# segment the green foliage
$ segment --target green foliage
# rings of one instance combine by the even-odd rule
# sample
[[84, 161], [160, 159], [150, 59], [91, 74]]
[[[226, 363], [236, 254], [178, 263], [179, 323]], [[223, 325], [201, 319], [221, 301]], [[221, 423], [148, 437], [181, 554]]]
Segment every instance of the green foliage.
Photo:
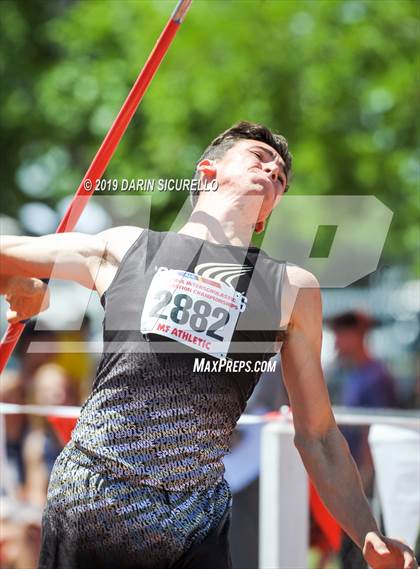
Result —
[[[419, 3], [408, 0], [301, 0], [195, 1], [181, 29], [105, 174], [110, 178], [189, 177], [202, 150], [213, 137], [241, 118], [265, 123], [288, 138], [294, 156], [295, 170], [291, 192], [307, 195], [377, 195], [395, 214], [383, 256], [387, 262], [414, 263], [419, 236], [414, 224], [418, 210], [419, 162], [416, 147], [419, 23]], [[174, 1], [114, 1], [48, 2], [41, 0], [1, 2], [1, 66], [3, 81], [0, 110], [2, 125], [2, 155], [7, 157], [3, 170], [2, 208], [13, 216], [24, 202], [34, 198], [53, 205], [65, 195], [72, 195], [143, 64], [174, 5]], [[166, 229], [186, 195], [170, 192], [154, 198], [151, 225]]]

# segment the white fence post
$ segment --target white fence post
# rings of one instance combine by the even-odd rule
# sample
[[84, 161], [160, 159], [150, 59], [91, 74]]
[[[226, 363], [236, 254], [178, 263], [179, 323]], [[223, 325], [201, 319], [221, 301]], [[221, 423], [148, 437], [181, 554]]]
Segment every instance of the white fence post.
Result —
[[371, 427], [369, 437], [369, 441], [373, 458], [384, 521], [386, 535], [402, 539], [411, 547], [414, 548], [418, 532], [420, 528], [420, 430], [378, 424]]
[[300, 457], [293, 443], [294, 431], [290, 424], [279, 422], [266, 425], [262, 430], [260, 491], [259, 540], [259, 569], [304, 569], [308, 568], [309, 532], [308, 479]]

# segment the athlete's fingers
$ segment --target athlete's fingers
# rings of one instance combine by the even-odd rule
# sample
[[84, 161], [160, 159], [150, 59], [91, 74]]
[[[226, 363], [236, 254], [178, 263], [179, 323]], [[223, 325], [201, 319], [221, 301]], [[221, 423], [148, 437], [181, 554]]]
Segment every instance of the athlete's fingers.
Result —
[[24, 319], [19, 313], [15, 310], [8, 309], [7, 312], [6, 317], [7, 315], [7, 321], [11, 324], [17, 323]]
[[404, 556], [404, 569], [418, 569], [418, 565], [414, 556], [412, 552], [407, 550], [405, 550], [403, 554]]

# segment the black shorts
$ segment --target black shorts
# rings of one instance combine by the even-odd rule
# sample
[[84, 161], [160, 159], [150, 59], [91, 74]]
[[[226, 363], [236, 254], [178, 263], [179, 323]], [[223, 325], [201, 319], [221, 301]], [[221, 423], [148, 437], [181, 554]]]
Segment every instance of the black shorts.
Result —
[[[97, 557], [93, 552], [80, 552], [78, 543], [66, 542], [65, 538], [58, 544], [56, 535], [49, 530], [48, 525], [44, 520], [42, 531], [43, 532], [41, 554], [38, 569], [142, 569], [146, 567], [150, 569], [150, 562], [144, 565], [140, 556], [137, 562], [130, 561], [126, 565], [123, 559], [113, 561], [110, 557], [108, 561]], [[228, 537], [231, 516], [229, 509], [217, 528], [210, 533], [201, 543], [194, 545], [176, 561], [165, 564], [166, 569], [232, 569], [232, 565]], [[158, 566], [163, 568], [163, 564]]]
[[232, 565], [228, 538], [231, 515], [231, 509], [229, 508], [217, 529], [212, 532], [202, 543], [192, 547], [181, 559], [171, 566], [171, 569], [232, 569]]
[[145, 485], [139, 485], [138, 481], [109, 479], [79, 464], [75, 453], [67, 447], [57, 460], [51, 476], [42, 526], [42, 539], [39, 569], [231, 569], [228, 535], [231, 509], [231, 494], [227, 483], [223, 480], [215, 486], [203, 490], [185, 491], [169, 491]]

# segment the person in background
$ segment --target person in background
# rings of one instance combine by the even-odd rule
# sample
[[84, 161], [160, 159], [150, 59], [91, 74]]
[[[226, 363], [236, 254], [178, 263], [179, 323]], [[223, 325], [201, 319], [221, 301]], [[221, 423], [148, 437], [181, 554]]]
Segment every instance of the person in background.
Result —
[[[25, 485], [27, 477], [27, 471], [25, 466], [24, 451], [25, 445], [31, 433], [31, 427], [27, 416], [20, 413], [6, 414], [1, 416], [0, 449], [0, 563], [1, 569], [30, 569], [35, 567], [40, 545], [40, 527], [42, 510], [33, 507], [27, 502], [25, 494]], [[9, 369], [2, 373], [0, 384], [0, 399], [2, 403], [16, 404], [20, 405], [25, 403], [26, 395], [26, 386], [22, 376], [18, 371]]]
[[[41, 525], [42, 509], [45, 504], [48, 481], [53, 464], [63, 447], [50, 423], [44, 417], [30, 417], [18, 414], [5, 416], [5, 457], [1, 462], [1, 482], [0, 523], [1, 527], [0, 546], [0, 566], [5, 569], [30, 569], [36, 567], [41, 543]], [[3, 402], [23, 404], [28, 402], [27, 392], [32, 390], [31, 402], [40, 405], [67, 405], [76, 404], [75, 389], [64, 369], [56, 364], [49, 363], [40, 366], [27, 384], [17, 372], [4, 372], [0, 386], [0, 397]]]
[[[2, 493], [6, 492], [15, 494], [16, 496], [21, 497], [25, 478], [23, 452], [23, 445], [29, 431], [29, 426], [26, 415], [20, 414], [9, 414], [1, 416], [3, 433], [2, 436], [2, 442], [5, 448], [1, 450], [5, 453], [4, 462], [1, 466], [2, 472], [1, 481]], [[22, 404], [25, 402], [25, 386], [21, 374], [15, 370], [6, 370], [2, 375], [0, 383], [0, 399], [1, 403]]]
[[[26, 475], [25, 493], [27, 498], [31, 503], [44, 507], [46, 499], [47, 488], [50, 474], [55, 461], [63, 447], [56, 432], [46, 418], [36, 417], [33, 421], [33, 427], [25, 442], [24, 449], [24, 456]], [[49, 405], [53, 406], [74, 405], [78, 403], [76, 395], [76, 388], [70, 377], [64, 368], [54, 363], [41, 365], [36, 372], [32, 380], [32, 402], [37, 405]]]
[[[395, 380], [386, 366], [379, 360], [372, 355], [367, 344], [367, 336], [370, 330], [376, 325], [376, 321], [364, 313], [355, 311], [349, 311], [336, 316], [327, 322], [334, 332], [337, 357], [332, 369], [327, 370], [330, 393], [333, 404], [349, 407], [359, 407], [396, 408], [400, 407], [396, 394]], [[363, 464], [364, 451], [363, 440], [358, 436], [349, 436], [348, 441], [353, 455], [360, 468]]]
[[[376, 325], [376, 321], [368, 315], [359, 311], [348, 311], [332, 318], [326, 322], [334, 332], [337, 357], [332, 367], [325, 372], [331, 399], [333, 404], [349, 407], [386, 408], [397, 408], [399, 405], [396, 394], [395, 381], [387, 367], [370, 352], [367, 342], [367, 338], [370, 330]], [[373, 493], [374, 471], [368, 443], [368, 428], [342, 426], [341, 430], [346, 438], [353, 456], [358, 466], [366, 495], [371, 498]], [[343, 569], [363, 569], [366, 565], [359, 551], [345, 535], [340, 554]]]

